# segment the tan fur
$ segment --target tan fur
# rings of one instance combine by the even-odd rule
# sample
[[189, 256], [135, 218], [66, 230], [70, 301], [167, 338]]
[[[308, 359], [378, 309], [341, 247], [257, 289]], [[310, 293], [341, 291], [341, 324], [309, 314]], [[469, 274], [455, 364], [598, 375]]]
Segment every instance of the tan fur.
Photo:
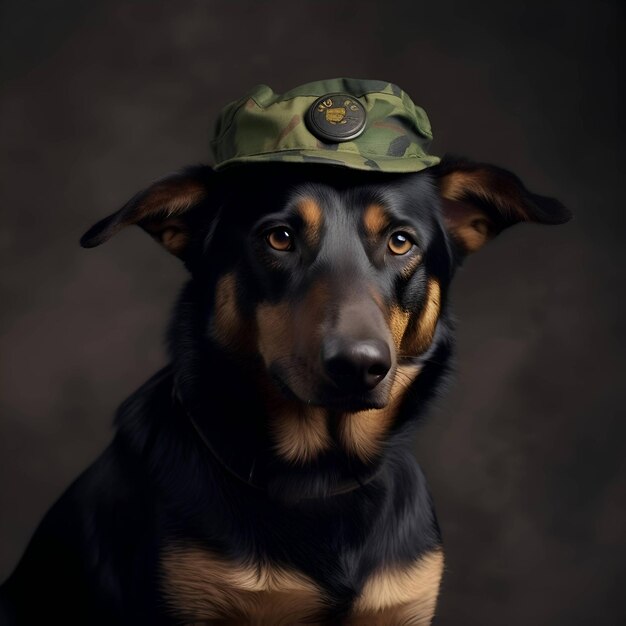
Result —
[[298, 205], [297, 209], [305, 224], [305, 231], [304, 235], [307, 242], [312, 248], [318, 245], [323, 223], [323, 214], [321, 209], [317, 203], [311, 198], [304, 198]]
[[483, 220], [476, 218], [469, 224], [458, 226], [454, 229], [454, 235], [462, 241], [466, 252], [471, 253], [475, 252], [482, 248], [489, 238], [488, 229]]
[[471, 172], [461, 171], [453, 171], [441, 177], [440, 184], [441, 195], [445, 198], [452, 200], [463, 200], [469, 192], [487, 200], [492, 201], [492, 196], [490, 192], [490, 186], [488, 178], [484, 172], [476, 171]]
[[497, 233], [492, 221], [482, 209], [471, 202], [472, 195], [494, 206], [503, 215], [514, 215], [517, 221], [529, 219], [524, 200], [518, 188], [513, 184], [507, 184], [504, 189], [501, 181], [496, 181], [489, 171], [480, 169], [472, 171], [451, 171], [440, 179], [440, 187], [443, 200], [443, 211], [447, 227], [452, 235], [468, 253], [475, 252]]
[[229, 560], [201, 547], [188, 544], [176, 544], [164, 548], [161, 557], [161, 584], [169, 609], [183, 624], [205, 620], [217, 620], [221, 623], [245, 624], [272, 626], [297, 624], [319, 611], [322, 605], [322, 593], [318, 586], [310, 579], [301, 573], [268, 563], [255, 564], [243, 563]]
[[490, 228], [490, 223], [483, 212], [478, 208], [467, 202], [457, 201], [451, 201], [443, 198], [442, 204], [446, 226], [451, 235], [467, 253], [477, 252], [494, 234]]
[[[366, 462], [372, 461], [380, 454], [384, 437], [394, 420], [406, 390], [419, 374], [420, 367], [406, 364], [397, 367], [388, 405], [383, 408], [344, 414], [341, 419], [339, 427], [339, 435], [345, 449]], [[424, 352], [430, 345], [434, 336], [441, 305], [441, 294], [439, 284], [434, 278], [429, 278], [424, 307], [417, 317], [412, 318], [410, 313], [396, 306], [391, 307], [388, 318], [388, 323], [394, 343], [401, 356], [416, 356]]]
[[[393, 339], [396, 350], [400, 350], [402, 342], [411, 318], [411, 312], [407, 311], [396, 305], [392, 305], [388, 313], [387, 318], [388, 325]], [[422, 259], [421, 255], [416, 254], [408, 262], [401, 271], [404, 278], [409, 279], [420, 263]]]
[[353, 617], [346, 622], [351, 626], [426, 626], [430, 624], [434, 615], [444, 563], [444, 556], [442, 550], [436, 550], [422, 557], [415, 563], [406, 567], [394, 567], [384, 569], [373, 574], [367, 581], [353, 609]]
[[327, 413], [320, 407], [310, 407], [302, 403], [282, 401], [274, 412], [272, 422], [272, 433], [275, 443], [275, 451], [286, 460], [298, 464], [302, 464], [312, 460], [322, 452], [330, 447], [331, 443], [327, 422]]
[[525, 207], [524, 199], [518, 186], [511, 182], [507, 182], [496, 178], [488, 169], [478, 169], [471, 171], [452, 171], [442, 177], [440, 183], [441, 194], [443, 198], [456, 201], [465, 200], [471, 194], [495, 206], [503, 213], [515, 214], [517, 219], [528, 221], [529, 217]]
[[137, 207], [137, 211], [132, 214], [128, 223], [136, 223], [144, 219], [163, 213], [168, 217], [180, 214], [197, 203], [206, 196], [207, 191], [204, 185], [198, 181], [176, 179], [178, 180], [163, 181], [150, 188], [145, 198], [143, 198]]
[[277, 360], [291, 357], [297, 341], [307, 340], [318, 344], [321, 340], [320, 329], [323, 313], [330, 295], [327, 285], [323, 282], [319, 282], [310, 288], [303, 301], [294, 306], [287, 302], [281, 302], [277, 304], [262, 304], [257, 307], [256, 318], [259, 351], [267, 365]]
[[[286, 460], [296, 463], [302, 463], [310, 460], [330, 445], [326, 416], [323, 410], [285, 399], [276, 388], [265, 372], [258, 371], [256, 375], [257, 388], [271, 418], [271, 431], [275, 444], [276, 451]], [[245, 357], [252, 347], [254, 339], [252, 329], [242, 319], [237, 306], [236, 285], [236, 277], [232, 272], [219, 278], [216, 288], [215, 311], [213, 329], [213, 334], [217, 341], [230, 349], [232, 353], [243, 352]], [[266, 306], [259, 307], [257, 319], [260, 329], [259, 336], [263, 338], [262, 354], [270, 363], [273, 358], [281, 358], [291, 346], [281, 339], [289, 334], [288, 316], [284, 304], [276, 307]]]
[[414, 254], [402, 269], [401, 273], [404, 279], [407, 280], [410, 278], [422, 260], [422, 256], [419, 254]]
[[142, 226], [156, 241], [162, 245], [172, 254], [178, 256], [183, 252], [189, 239], [189, 233], [186, 225], [183, 219], [179, 217], [172, 217], [163, 220], [157, 219], [151, 220], [144, 220]]
[[438, 281], [432, 277], [428, 279], [427, 293], [424, 305], [419, 315], [414, 322], [412, 321], [407, 328], [401, 344], [401, 351], [403, 355], [416, 356], [423, 353], [430, 345], [433, 339], [441, 307], [441, 290]]
[[157, 183], [150, 188], [134, 210], [125, 221], [118, 225], [114, 232], [125, 226], [137, 223], [149, 233], [171, 253], [177, 256], [181, 255], [187, 244], [190, 235], [183, 219], [178, 217], [188, 209], [202, 200], [207, 194], [206, 188], [199, 181], [185, 180], [171, 180]]
[[[271, 435], [274, 441], [276, 451], [285, 459], [294, 463], [303, 463], [311, 460], [331, 445], [327, 422], [327, 416], [325, 411], [302, 402], [288, 400], [278, 391], [272, 381], [266, 380], [260, 382], [260, 390], [271, 419]], [[295, 342], [304, 338], [318, 344], [321, 338], [316, 330], [319, 326], [319, 318], [329, 296], [327, 286], [323, 283], [319, 283], [310, 289], [304, 301], [294, 309], [287, 303], [280, 303], [276, 305], [265, 304], [258, 306], [256, 318], [257, 322], [259, 351], [267, 366], [276, 361], [289, 361], [292, 357]], [[302, 375], [290, 381], [293, 391], [305, 399], [311, 391], [306, 387], [309, 383], [308, 376]]]
[[291, 307], [287, 303], [283, 302], [278, 304], [262, 304], [257, 307], [256, 318], [258, 333], [259, 351], [267, 367], [274, 361], [289, 356], [292, 350], [294, 336]]
[[393, 339], [396, 350], [399, 350], [407, 328], [411, 315], [411, 313], [402, 309], [400, 306], [395, 305], [391, 307], [388, 319], [388, 323]]
[[365, 462], [371, 462], [381, 453], [384, 437], [393, 422], [402, 401], [405, 392], [420, 372], [421, 366], [402, 364], [397, 367], [387, 406], [381, 409], [375, 409], [343, 414], [340, 419], [339, 428], [339, 436], [345, 449]]
[[175, 227], [171, 227], [162, 231], [160, 238], [162, 244], [171, 254], [178, 255], [185, 249], [188, 239], [188, 234]]
[[363, 224], [368, 235], [374, 237], [380, 234], [388, 224], [389, 222], [384, 208], [377, 204], [370, 204], [365, 210], [363, 216]]
[[229, 273], [221, 276], [216, 285], [215, 293], [214, 318], [212, 331], [214, 338], [223, 346], [238, 351], [248, 346], [250, 329], [246, 327], [241, 317], [237, 304], [237, 280], [234, 273]]

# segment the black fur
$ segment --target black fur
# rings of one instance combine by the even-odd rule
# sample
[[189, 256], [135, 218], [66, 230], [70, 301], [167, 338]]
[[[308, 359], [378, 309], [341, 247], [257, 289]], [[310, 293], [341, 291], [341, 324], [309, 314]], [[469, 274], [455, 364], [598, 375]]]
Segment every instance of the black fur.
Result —
[[[66, 624], [174, 624], [166, 608], [158, 569], [159, 549], [178, 539], [190, 540], [233, 559], [269, 560], [305, 573], [325, 590], [328, 623], [337, 623], [347, 614], [368, 575], [380, 564], [406, 564], [441, 545], [441, 537], [424, 477], [411, 453], [412, 436], [421, 415], [450, 370], [453, 349], [452, 328], [446, 302], [447, 288], [461, 257], [445, 229], [437, 191], [438, 171], [398, 176], [354, 172], [330, 167], [282, 166], [240, 168], [217, 175], [197, 168], [192, 171], [210, 186], [210, 196], [191, 209], [186, 219], [194, 225], [183, 259], [192, 274], [175, 308], [168, 334], [170, 363], [130, 396], [117, 411], [115, 439], [100, 457], [67, 491], [44, 518], [18, 567], [0, 591], [0, 606], [7, 624], [61, 623]], [[303, 185], [334, 211], [333, 228], [339, 228], [355, 206], [378, 199], [417, 230], [423, 261], [410, 279], [403, 280], [386, 266], [375, 270], [364, 255], [356, 270], [359, 241], [345, 240], [345, 253], [354, 272], [370, 272], [380, 292], [409, 311], [423, 306], [426, 276], [436, 276], [442, 288], [442, 306], [433, 343], [419, 358], [423, 368], [402, 402], [380, 460], [370, 465], [332, 450], [304, 467], [295, 467], [273, 454], [268, 435], [268, 420], [254, 391], [253, 371], [211, 338], [207, 328], [218, 278], [235, 267], [238, 273], [238, 308], [249, 314], [261, 302], [276, 302], [307, 287], [302, 267], [311, 268], [309, 260], [268, 272], [260, 261], [259, 240], [249, 239], [260, 219], [283, 208], [291, 193]], [[131, 204], [90, 230], [85, 245], [96, 245], [113, 234], [103, 229], [134, 221], [127, 215]], [[351, 479], [363, 486], [333, 496], [335, 486]], [[189, 418], [199, 422], [211, 452]], [[319, 271], [333, 271], [334, 256]], [[532, 198], [549, 213], [555, 207]]]

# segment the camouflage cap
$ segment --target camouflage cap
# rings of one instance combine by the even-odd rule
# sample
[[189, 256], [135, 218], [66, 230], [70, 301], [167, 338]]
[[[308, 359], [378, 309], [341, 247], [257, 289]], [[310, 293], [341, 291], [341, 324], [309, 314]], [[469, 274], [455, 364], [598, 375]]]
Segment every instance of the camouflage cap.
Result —
[[440, 159], [426, 152], [433, 136], [426, 111], [413, 103], [410, 97], [396, 85], [381, 81], [338, 78], [309, 83], [279, 95], [266, 85], [257, 86], [245, 97], [226, 106], [219, 115], [211, 144], [215, 158], [215, 169], [221, 169], [235, 164], [272, 161], [328, 164], [364, 170], [375, 170], [398, 173], [418, 171], [437, 164]]

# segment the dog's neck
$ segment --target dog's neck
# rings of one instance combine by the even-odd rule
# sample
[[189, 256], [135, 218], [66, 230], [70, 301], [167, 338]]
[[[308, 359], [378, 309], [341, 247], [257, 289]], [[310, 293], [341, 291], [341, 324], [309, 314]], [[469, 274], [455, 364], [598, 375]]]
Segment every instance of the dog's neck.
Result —
[[[389, 455], [399, 448], [409, 449], [408, 429], [413, 430], [417, 415], [432, 396], [446, 367], [449, 353], [449, 344], [444, 326], [440, 324], [431, 362], [426, 362], [411, 392], [412, 398], [392, 420], [394, 428], [374, 459], [364, 459], [331, 445], [311, 458], [291, 457], [277, 449], [276, 429], [272, 430], [276, 420], [276, 397], [268, 398], [267, 390], [272, 388], [271, 382], [262, 379], [263, 371], [262, 364], [251, 359], [238, 359], [208, 338], [205, 331], [207, 315], [200, 285], [193, 279], [182, 292], [169, 334], [173, 380], [177, 397], [197, 440], [202, 442], [205, 452], [214, 459], [222, 471], [232, 474], [240, 482], [262, 488], [269, 496], [287, 500], [324, 497], [356, 490], [375, 478]], [[288, 409], [280, 418], [283, 423], [293, 423], [291, 410], [309, 412], [314, 409], [316, 416], [331, 428], [336, 421], [331, 415], [303, 404], [300, 408], [291, 406], [286, 398], [281, 405], [281, 410]], [[300, 441], [300, 433], [294, 433], [290, 441]], [[311, 424], [308, 413], [301, 422]], [[281, 393], [274, 388], [274, 397]]]
[[[202, 442], [209, 455], [214, 459], [221, 470], [249, 488], [265, 493], [269, 497], [275, 497], [280, 496], [281, 501], [285, 499], [286, 492], [282, 489], [272, 489], [269, 483], [267, 474], [257, 470], [257, 460], [262, 456], [260, 452], [247, 459], [239, 458], [237, 463], [227, 459], [223, 451], [217, 447], [206, 424], [201, 423], [194, 414], [185, 407], [184, 400], [174, 383], [172, 389], [173, 398], [191, 424], [198, 437]], [[294, 495], [294, 499], [299, 501], [311, 499], [329, 498], [349, 493], [362, 488], [373, 481], [382, 472], [383, 463], [379, 463], [366, 475], [357, 475], [338, 478], [327, 484], [320, 484], [315, 491], [299, 490]], [[245, 470], [248, 464], [250, 469]]]

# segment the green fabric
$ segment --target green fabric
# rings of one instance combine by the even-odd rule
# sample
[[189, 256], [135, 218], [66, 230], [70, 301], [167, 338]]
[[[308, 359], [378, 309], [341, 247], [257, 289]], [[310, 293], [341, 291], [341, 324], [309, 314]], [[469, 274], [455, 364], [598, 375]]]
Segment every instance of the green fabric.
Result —
[[[257, 86], [245, 97], [226, 106], [219, 115], [211, 144], [217, 170], [240, 163], [277, 161], [286, 162], [321, 163], [359, 169], [400, 173], [418, 171], [437, 164], [440, 159], [426, 152], [433, 136], [426, 111], [413, 103], [410, 97], [396, 85], [381, 81], [338, 78], [310, 83], [279, 95], [266, 85]], [[355, 97], [364, 107], [367, 115], [365, 129], [360, 136], [350, 141], [341, 142], [321, 141], [309, 130], [306, 120], [311, 105], [321, 96], [340, 93]]]

